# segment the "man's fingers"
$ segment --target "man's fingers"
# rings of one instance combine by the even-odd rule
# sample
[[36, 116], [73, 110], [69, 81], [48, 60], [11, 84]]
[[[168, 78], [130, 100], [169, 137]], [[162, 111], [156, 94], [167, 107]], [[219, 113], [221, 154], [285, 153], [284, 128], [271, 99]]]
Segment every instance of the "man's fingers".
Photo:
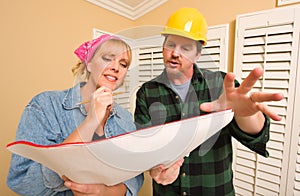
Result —
[[159, 176], [163, 170], [162, 166], [157, 166], [159, 167], [152, 168], [150, 171], [150, 176], [155, 179], [156, 178], [158, 177], [156, 176]]
[[184, 160], [183, 158], [182, 158], [178, 160], [172, 165], [168, 168], [166, 168], [162, 165], [159, 166], [150, 170], [150, 176], [159, 184], [166, 185], [172, 183], [177, 179], [181, 165], [183, 164]]
[[199, 106], [200, 110], [204, 111], [205, 112], [210, 112], [219, 111], [227, 109], [229, 109], [227, 105], [226, 106], [226, 101], [224, 101], [222, 102], [223, 97], [220, 98], [214, 101], [210, 102], [203, 103]]
[[235, 89], [234, 78], [235, 80], [235, 75], [232, 73], [227, 73], [224, 79], [223, 84], [224, 90], [226, 93], [230, 93]]
[[207, 112], [211, 112], [214, 111], [213, 106], [214, 105], [210, 102], [205, 102], [207, 103], [202, 103], [200, 106], [200, 110]]
[[279, 101], [283, 99], [283, 95], [280, 93], [274, 93], [258, 92], [255, 92], [251, 93], [250, 97], [253, 102], [258, 102], [275, 101]]
[[179, 159], [178, 162], [177, 160], [175, 164], [179, 166], [180, 167], [181, 167], [184, 161], [184, 158]]
[[266, 115], [270, 117], [270, 118], [275, 121], [279, 121], [283, 118], [276, 113], [271, 110], [268, 106], [263, 103], [258, 103], [260, 104], [257, 104], [258, 109]]
[[263, 69], [259, 68], [254, 68], [256, 69], [253, 69], [250, 73], [243, 81], [238, 89], [239, 93], [244, 94], [248, 93], [253, 87], [257, 81], [263, 74]]

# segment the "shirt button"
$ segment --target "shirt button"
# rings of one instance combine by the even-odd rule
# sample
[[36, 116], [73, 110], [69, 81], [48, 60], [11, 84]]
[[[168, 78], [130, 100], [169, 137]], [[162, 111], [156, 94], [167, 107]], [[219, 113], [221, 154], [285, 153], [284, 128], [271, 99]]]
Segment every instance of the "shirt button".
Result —
[[188, 194], [185, 192], [184, 191], [182, 195], [186, 196]]
[[182, 177], [185, 177], [186, 175], [186, 173], [182, 173]]
[[185, 116], [185, 113], [182, 113], [182, 116]]

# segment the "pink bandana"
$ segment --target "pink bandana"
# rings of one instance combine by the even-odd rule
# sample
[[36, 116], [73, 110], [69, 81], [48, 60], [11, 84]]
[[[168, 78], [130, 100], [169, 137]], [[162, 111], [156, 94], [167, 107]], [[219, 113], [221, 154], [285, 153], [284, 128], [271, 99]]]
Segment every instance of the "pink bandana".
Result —
[[74, 51], [74, 52], [81, 61], [85, 63], [86, 66], [89, 63], [98, 47], [103, 43], [106, 41], [110, 39], [116, 39], [121, 40], [119, 37], [107, 34], [105, 34], [93, 40], [89, 41], [88, 41], [84, 43], [78, 48]]

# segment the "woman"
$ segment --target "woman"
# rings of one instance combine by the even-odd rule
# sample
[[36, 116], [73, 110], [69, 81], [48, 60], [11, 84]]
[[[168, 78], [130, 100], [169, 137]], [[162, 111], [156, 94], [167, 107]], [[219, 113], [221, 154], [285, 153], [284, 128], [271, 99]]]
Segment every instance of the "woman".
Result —
[[[83, 79], [84, 81], [65, 91], [52, 91], [44, 92], [34, 97], [26, 107], [20, 121], [17, 132], [16, 140], [25, 140], [35, 143], [45, 145], [73, 142], [83, 142], [95, 140], [116, 135], [135, 130], [135, 126], [130, 113], [113, 102], [113, 96], [112, 92], [121, 86], [123, 82], [131, 62], [132, 56], [130, 47], [118, 37], [105, 34], [94, 40], [82, 44], [75, 52], [81, 61], [72, 70], [77, 77]], [[63, 177], [63, 179], [51, 170], [38, 163], [20, 156], [13, 154], [7, 181], [8, 186], [17, 193], [23, 195], [83, 195], [87, 194], [100, 195], [136, 195], [142, 184], [144, 176], [140, 175], [123, 183], [113, 186], [107, 186], [103, 184], [85, 185], [70, 181], [67, 177]], [[86, 104], [85, 100], [89, 100]]]

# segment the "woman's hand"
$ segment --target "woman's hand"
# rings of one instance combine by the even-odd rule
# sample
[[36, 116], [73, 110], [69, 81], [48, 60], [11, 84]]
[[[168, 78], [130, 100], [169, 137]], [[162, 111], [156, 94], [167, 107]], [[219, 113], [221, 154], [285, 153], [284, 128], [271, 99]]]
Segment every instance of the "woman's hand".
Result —
[[103, 184], [82, 184], [76, 183], [67, 178], [68, 177], [63, 176], [62, 179], [66, 182], [63, 184], [73, 192], [74, 196], [87, 196], [85, 195], [94, 196], [124, 196], [126, 193], [127, 189], [125, 185], [126, 184], [121, 183], [114, 186], [107, 186]]
[[150, 171], [150, 175], [158, 184], [167, 185], [173, 183], [177, 178], [179, 174], [180, 168], [182, 165], [184, 161], [184, 159], [182, 158], [178, 160], [172, 165], [168, 168], [166, 168], [162, 165], [159, 166], [151, 169]]
[[91, 99], [87, 118], [93, 121], [93, 123], [97, 124], [99, 126], [100, 124], [105, 122], [107, 117], [107, 114], [111, 109], [113, 103], [113, 99], [112, 90], [104, 86], [98, 88], [93, 94], [91, 98]]
[[91, 141], [94, 134], [96, 132], [97, 132], [99, 136], [104, 134], [103, 128], [107, 119], [113, 103], [113, 97], [111, 89], [108, 88], [103, 86], [97, 89], [96, 90], [92, 95], [89, 104], [86, 108], [88, 110], [88, 114], [86, 118], [68, 137], [63, 143], [76, 142], [86, 142]]

